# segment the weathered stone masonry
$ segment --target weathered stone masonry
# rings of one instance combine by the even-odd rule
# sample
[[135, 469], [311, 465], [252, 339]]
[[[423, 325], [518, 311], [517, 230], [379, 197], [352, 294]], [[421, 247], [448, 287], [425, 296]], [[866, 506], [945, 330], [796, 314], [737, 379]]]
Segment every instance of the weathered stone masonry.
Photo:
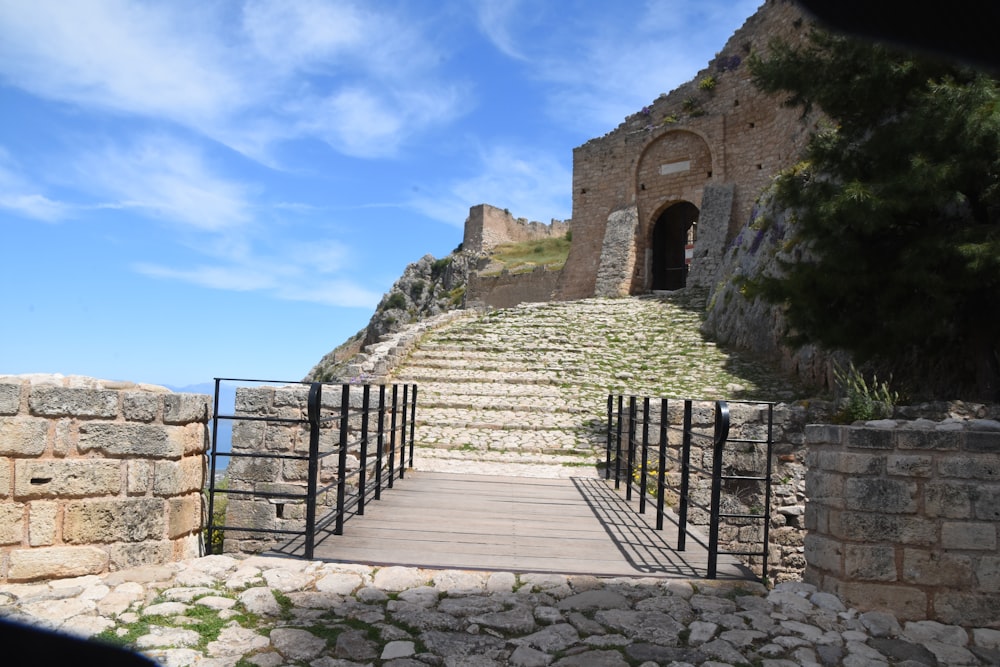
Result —
[[752, 85], [746, 61], [750, 54], [763, 52], [772, 38], [800, 39], [809, 28], [795, 4], [786, 0], [768, 0], [727, 43], [714, 60], [693, 79], [629, 118], [614, 131], [574, 149], [572, 245], [556, 297], [562, 299], [638, 294], [650, 291], [655, 264], [654, 232], [662, 215], [677, 204], [693, 205], [700, 213], [688, 284], [713, 288], [726, 242], [748, 218], [755, 200], [777, 173], [797, 161], [811, 128], [798, 109], [783, 108], [780, 98], [764, 95]]
[[156, 564], [198, 556], [202, 514], [202, 498], [209, 404], [208, 396], [172, 393], [161, 387], [62, 376], [0, 376], [0, 581], [26, 581], [103, 573], [143, 564]]
[[909, 422], [873, 422], [866, 426], [807, 426], [808, 457], [805, 554], [808, 563], [804, 579], [861, 610], [890, 609], [900, 620], [925, 619], [965, 626], [996, 627], [1000, 621], [1000, 556], [998, 550], [1000, 519], [1000, 421], [982, 420], [932, 422], [928, 419]]

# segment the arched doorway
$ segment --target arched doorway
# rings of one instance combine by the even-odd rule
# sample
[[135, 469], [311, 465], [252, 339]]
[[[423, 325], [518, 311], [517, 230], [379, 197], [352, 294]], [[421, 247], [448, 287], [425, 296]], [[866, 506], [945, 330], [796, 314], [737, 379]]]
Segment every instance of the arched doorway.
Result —
[[699, 209], [689, 202], [679, 202], [666, 209], [655, 222], [652, 234], [651, 290], [674, 290], [682, 288], [686, 285], [687, 269], [687, 247], [694, 242]]

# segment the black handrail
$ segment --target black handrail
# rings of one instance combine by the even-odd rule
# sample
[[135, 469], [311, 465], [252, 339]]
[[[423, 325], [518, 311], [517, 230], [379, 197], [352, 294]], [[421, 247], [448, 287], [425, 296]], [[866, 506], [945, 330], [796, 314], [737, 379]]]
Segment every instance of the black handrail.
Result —
[[[386, 385], [379, 385], [377, 407], [371, 401], [371, 385], [362, 385], [361, 408], [351, 408], [351, 384], [341, 384], [340, 405], [330, 414], [323, 415], [323, 389], [328, 383], [289, 382], [216, 378], [211, 432], [210, 475], [208, 486], [208, 519], [206, 529], [206, 551], [211, 554], [214, 532], [228, 530], [256, 534], [301, 536], [305, 559], [313, 558], [317, 533], [333, 524], [333, 534], [340, 535], [350, 511], [362, 516], [370, 496], [378, 501], [383, 487], [391, 488], [395, 476], [397, 415], [401, 415], [398, 476], [402, 478], [406, 468], [405, 452], [407, 416], [409, 419], [410, 461], [412, 467], [416, 412], [417, 385], [403, 385], [403, 404], [398, 401], [398, 385], [392, 385], [392, 405], [386, 403]], [[257, 384], [308, 385], [305, 418], [251, 415], [220, 414], [221, 382], [236, 382]], [[245, 458], [306, 461], [307, 465], [306, 483], [301, 493], [255, 489], [219, 489], [216, 483], [217, 460], [221, 457], [231, 460]], [[218, 426], [221, 420], [260, 422], [285, 425], [300, 424], [308, 431], [308, 454], [219, 451]], [[304, 527], [300, 530], [217, 524], [214, 516], [216, 494], [305, 502]], [[335, 481], [320, 488], [320, 461], [332, 455], [337, 455]], [[322, 427], [337, 423], [337, 445], [326, 452], [320, 452], [320, 435]], [[357, 451], [360, 460], [354, 492], [348, 493], [348, 451]], [[336, 492], [336, 506], [323, 517], [317, 515], [319, 497], [334, 488]], [[390, 412], [391, 429], [389, 435], [388, 467], [385, 456], [385, 412]], [[351, 421], [351, 416], [360, 412], [360, 424]], [[370, 479], [369, 468], [373, 468], [374, 480]], [[374, 458], [370, 445], [375, 442]]]
[[[678, 428], [669, 424], [669, 399], [661, 398], [658, 424], [651, 419], [650, 398], [643, 398], [641, 418], [636, 412], [636, 397], [630, 395], [627, 414], [623, 408], [624, 395], [608, 395], [605, 479], [610, 479], [612, 464], [614, 469], [616, 490], [624, 473], [626, 479], [625, 500], [630, 500], [634, 486], [639, 494], [638, 513], [644, 513], [650, 487], [655, 488], [656, 506], [656, 530], [662, 530], [665, 515], [664, 498], [668, 490], [677, 491], [679, 500], [675, 522], [678, 528], [677, 551], [686, 550], [690, 506], [708, 513], [708, 578], [716, 578], [719, 554], [761, 557], [763, 579], [767, 575], [771, 490], [773, 431], [773, 402], [715, 401], [712, 436], [693, 428], [693, 400], [683, 400], [683, 424]], [[731, 480], [752, 480], [764, 483], [764, 510], [760, 513], [727, 513], [721, 511], [723, 483]], [[723, 519], [759, 520], [763, 522], [762, 549], [755, 551], [720, 551], [719, 546], [720, 527]], [[730, 403], [740, 403], [767, 407], [767, 436], [765, 441], [730, 437]], [[726, 446], [738, 443], [766, 444], [766, 468], [761, 475], [724, 475]], [[668, 433], [678, 430], [682, 433], [676, 465], [680, 472], [680, 488], [676, 489], [667, 482], [666, 471], [669, 463]], [[694, 438], [707, 439], [711, 437], [712, 463], [710, 471], [690, 461]], [[691, 475], [709, 479], [711, 484], [710, 501], [707, 506], [697, 501], [691, 493]], [[650, 483], [649, 457], [651, 443], [657, 447], [657, 464], [654, 483]], [[657, 443], [650, 442], [650, 429], [656, 425], [659, 431]], [[636, 435], [641, 420], [641, 437]], [[612, 445], [615, 449], [612, 463]]]

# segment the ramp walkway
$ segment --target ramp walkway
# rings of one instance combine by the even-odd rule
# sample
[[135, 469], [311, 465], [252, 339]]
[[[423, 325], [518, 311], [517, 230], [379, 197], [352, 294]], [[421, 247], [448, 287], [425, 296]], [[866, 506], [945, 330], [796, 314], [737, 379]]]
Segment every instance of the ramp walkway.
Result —
[[[314, 559], [336, 562], [361, 562], [375, 565], [500, 571], [675, 578], [704, 578], [708, 562], [704, 541], [689, 535], [687, 551], [676, 552], [676, 527], [668, 521], [663, 532], [653, 529], [650, 515], [643, 516], [605, 481], [591, 476], [549, 479], [412, 471], [407, 472], [406, 479], [384, 494], [379, 502], [367, 505], [364, 517], [347, 523], [343, 535], [317, 534]], [[753, 575], [733, 558], [720, 556], [718, 576], [725, 579], [753, 579]], [[276, 549], [275, 554], [301, 555], [302, 545], [299, 539]]]

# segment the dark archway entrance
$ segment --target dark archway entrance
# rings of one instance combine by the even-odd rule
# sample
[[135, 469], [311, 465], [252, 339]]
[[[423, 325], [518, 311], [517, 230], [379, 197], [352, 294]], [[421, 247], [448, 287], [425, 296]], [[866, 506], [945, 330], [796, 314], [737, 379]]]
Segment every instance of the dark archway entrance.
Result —
[[671, 206], [664, 211], [655, 222], [652, 235], [651, 290], [674, 290], [682, 288], [686, 285], [687, 269], [686, 247], [694, 242], [696, 225], [700, 209], [688, 202], [681, 202]]

